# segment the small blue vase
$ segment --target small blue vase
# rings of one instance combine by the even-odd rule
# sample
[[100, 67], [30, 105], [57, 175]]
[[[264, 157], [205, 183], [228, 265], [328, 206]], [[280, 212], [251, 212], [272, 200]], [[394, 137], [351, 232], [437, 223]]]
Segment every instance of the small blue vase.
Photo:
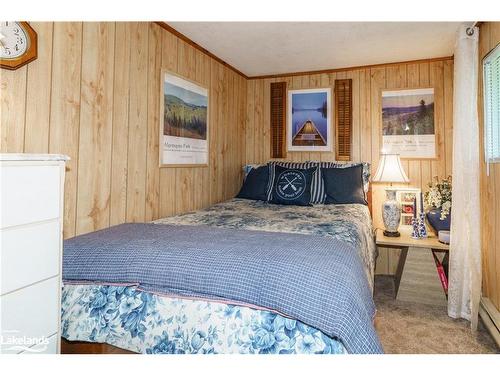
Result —
[[440, 220], [441, 214], [441, 210], [440, 208], [438, 209], [431, 209], [431, 210], [427, 212], [426, 216], [428, 221], [430, 225], [434, 230], [436, 234], [441, 230], [445, 230], [448, 231], [450, 230], [451, 220], [451, 210], [450, 212], [444, 220]]

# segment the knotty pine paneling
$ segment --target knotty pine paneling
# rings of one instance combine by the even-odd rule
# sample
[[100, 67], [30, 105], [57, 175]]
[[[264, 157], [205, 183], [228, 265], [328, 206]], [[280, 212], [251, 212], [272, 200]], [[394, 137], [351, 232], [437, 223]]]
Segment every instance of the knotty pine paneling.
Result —
[[[484, 158], [484, 126], [482, 74], [479, 75], [478, 110], [480, 134], [480, 146], [481, 168], [480, 180], [481, 202], [481, 215], [482, 219], [481, 224], [482, 264], [483, 286], [482, 294], [490, 300], [496, 308], [500, 311], [500, 164], [490, 164], [489, 176], [486, 175], [486, 166]], [[479, 62], [480, 72], [482, 72], [482, 66], [481, 61], [487, 53], [500, 43], [500, 22], [486, 22], [481, 24], [479, 35]]]
[[54, 24], [42, 22], [40, 23], [31, 23], [31, 26], [40, 31], [38, 34], [38, 55], [37, 59], [30, 63], [27, 73], [25, 133], [24, 140], [24, 152], [35, 153], [47, 153], [49, 145], [50, 107], [51, 93], [52, 67], [52, 41]]
[[[358, 68], [338, 72], [259, 79], [250, 79], [247, 83], [247, 106], [245, 138], [246, 146], [244, 157], [246, 163], [259, 163], [267, 161], [270, 157], [270, 150], [265, 145], [269, 144], [270, 110], [267, 100], [271, 82], [286, 81], [288, 89], [297, 89], [327, 87], [333, 88], [335, 79], [344, 79], [349, 78], [353, 80], [353, 138], [352, 161], [367, 161], [372, 163], [372, 174], [376, 169], [380, 154], [381, 136], [381, 90], [385, 88], [404, 88], [435, 87], [435, 92], [438, 156], [437, 160], [403, 160], [403, 165], [410, 179], [410, 186], [419, 187], [425, 191], [432, 176], [444, 177], [451, 173], [452, 149], [453, 59], [423, 61], [367, 68]], [[396, 251], [381, 248], [376, 273], [387, 274], [394, 273], [399, 255]], [[335, 159], [335, 150], [331, 152], [287, 152], [287, 159], [295, 161], [318, 160], [328, 161]], [[384, 186], [373, 184], [374, 227], [383, 227], [380, 210], [380, 206], [385, 197]]]
[[[175, 201], [171, 200], [175, 197], [176, 181], [175, 175], [176, 170], [172, 168], [161, 168], [159, 172], [160, 176], [161, 189], [160, 190], [160, 211], [163, 216], [170, 216], [176, 213]], [[162, 42], [161, 43], [162, 48], [161, 51], [161, 67], [176, 72], [178, 67], [177, 54], [178, 38], [169, 33], [161, 33]]]
[[161, 30], [156, 24], [149, 24], [148, 58], [148, 76], [147, 80], [148, 84], [147, 98], [147, 127], [146, 156], [146, 176], [145, 197], [146, 201], [145, 208], [145, 220], [148, 221], [158, 217], [160, 209], [160, 177], [159, 168], [153, 168], [152, 166], [157, 165], [158, 160], [159, 148], [158, 125], [160, 121], [160, 101], [156, 100], [161, 87], [160, 81], [157, 77], [157, 73], [161, 68], [162, 55], [161, 50], [162, 47]]
[[145, 220], [145, 211], [147, 156], [147, 133], [148, 129], [147, 125], [148, 81], [148, 69], [149, 23], [131, 23], [130, 43], [131, 49], [129, 75], [129, 113], [128, 117], [129, 125], [129, 130], [127, 160], [127, 195], [126, 218], [126, 222], [135, 222]]
[[[66, 165], [64, 208], [64, 237], [73, 237], [76, 233], [77, 191], [78, 187], [79, 143], [81, 108], [81, 73], [83, 54], [82, 48], [83, 34], [83, 23], [55, 23], [53, 32], [52, 59], [52, 69], [50, 111], [49, 134], [49, 152], [68, 155], [70, 159]], [[19, 113], [20, 118], [5, 123], [1, 124], [2, 128], [12, 128], [26, 126], [21, 119], [23, 115]], [[1, 70], [2, 76], [11, 76], [15, 77], [18, 71], [8, 72]], [[38, 45], [39, 49], [49, 47]], [[30, 70], [30, 65], [26, 65], [27, 69]], [[18, 98], [22, 99], [23, 95]], [[39, 131], [36, 129], [35, 134]]]
[[82, 60], [80, 122], [89, 126], [80, 126], [78, 154], [78, 181], [86, 181], [78, 185], [77, 193], [76, 234], [92, 231], [95, 227], [100, 228], [109, 226], [109, 217], [112, 135], [112, 111], [109, 111], [113, 104], [114, 44], [115, 36], [115, 25], [111, 23], [83, 23], [82, 50], [86, 52], [87, 58]]
[[[69, 22], [65, 23], [31, 23], [38, 35], [38, 59], [15, 71], [0, 70], [1, 107], [0, 152], [46, 152], [67, 154], [71, 159], [67, 166], [65, 197], [64, 228], [65, 238], [129, 221], [147, 221], [200, 208], [233, 197], [240, 187], [242, 166], [245, 158], [245, 132], [247, 89], [247, 80], [178, 38], [155, 23], [116, 22], [106, 23]], [[210, 163], [208, 167], [190, 168], [158, 168], [159, 133], [160, 69], [166, 69], [200, 83], [209, 89]]]
[[131, 29], [127, 23], [116, 23], [115, 28], [115, 34], [113, 92], [113, 105], [111, 109], [113, 120], [111, 156], [111, 165], [110, 198], [110, 226], [119, 224], [125, 222], [127, 197], [127, 157], [123, 157], [128, 153], [129, 121], [129, 87], [130, 77], [129, 73], [130, 67], [130, 35]]

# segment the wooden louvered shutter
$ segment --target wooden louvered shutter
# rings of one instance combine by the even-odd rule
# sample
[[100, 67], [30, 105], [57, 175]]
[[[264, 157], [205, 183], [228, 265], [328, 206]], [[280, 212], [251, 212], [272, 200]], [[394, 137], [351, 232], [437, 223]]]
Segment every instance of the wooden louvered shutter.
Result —
[[340, 79], [335, 81], [335, 105], [336, 117], [335, 115], [336, 123], [336, 160], [347, 161], [351, 160], [352, 127], [352, 79]]
[[285, 137], [286, 123], [286, 82], [276, 82], [270, 84], [270, 101], [271, 99], [270, 108], [271, 108], [270, 115], [270, 122], [271, 130], [270, 128], [271, 138], [271, 158], [285, 158], [286, 154], [286, 147], [285, 149], [286, 141]]

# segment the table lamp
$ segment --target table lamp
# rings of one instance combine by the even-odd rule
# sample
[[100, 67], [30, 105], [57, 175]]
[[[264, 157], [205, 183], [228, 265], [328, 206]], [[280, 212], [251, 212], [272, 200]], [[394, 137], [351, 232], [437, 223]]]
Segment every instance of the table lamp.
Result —
[[386, 196], [387, 200], [382, 204], [382, 215], [385, 228], [384, 233], [385, 236], [394, 237], [399, 237], [400, 235], [398, 229], [400, 224], [401, 214], [401, 207], [396, 198], [396, 193], [397, 189], [392, 189], [392, 183], [408, 183], [409, 180], [401, 164], [399, 154], [387, 153], [382, 153], [380, 159], [378, 168], [372, 182], [386, 183], [390, 183], [390, 187], [386, 188]]

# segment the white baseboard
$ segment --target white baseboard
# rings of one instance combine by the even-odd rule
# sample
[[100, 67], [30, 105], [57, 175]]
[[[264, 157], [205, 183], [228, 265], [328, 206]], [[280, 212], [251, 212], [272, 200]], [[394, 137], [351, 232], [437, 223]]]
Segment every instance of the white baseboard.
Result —
[[481, 300], [479, 310], [479, 314], [485, 326], [490, 333], [499, 348], [500, 348], [500, 313], [488, 298], [482, 297], [481, 296]]

